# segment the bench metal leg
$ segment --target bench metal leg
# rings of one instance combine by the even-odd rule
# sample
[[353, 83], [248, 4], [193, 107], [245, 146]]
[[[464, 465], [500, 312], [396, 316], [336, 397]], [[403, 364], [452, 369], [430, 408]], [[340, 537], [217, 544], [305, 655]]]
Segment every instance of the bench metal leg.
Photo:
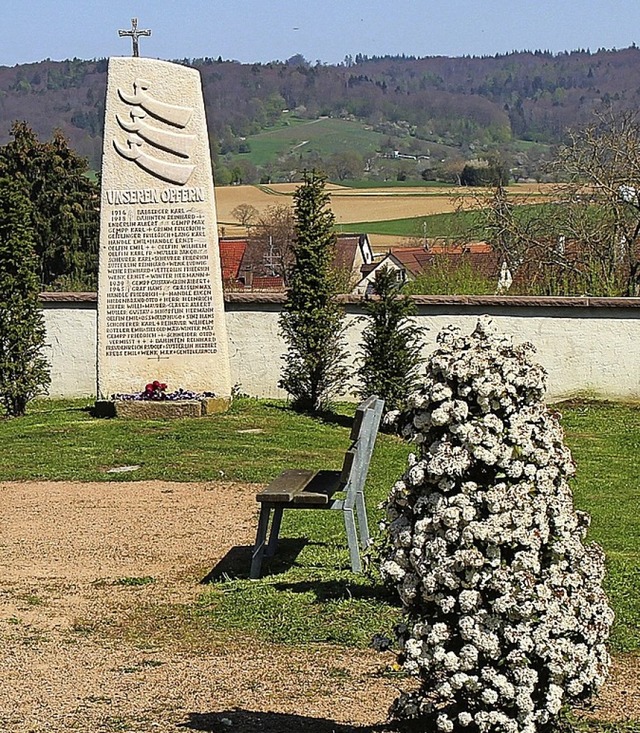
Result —
[[283, 507], [281, 506], [274, 507], [274, 511], [268, 543], [265, 554], [266, 557], [272, 557], [275, 553], [277, 548], [279, 532], [283, 513]]
[[266, 504], [262, 504], [259, 519], [255, 545], [253, 550], [251, 567], [250, 572], [250, 579], [256, 579], [260, 577], [263, 555], [264, 555], [267, 532], [271, 508]]
[[356, 502], [355, 502], [357, 514], [360, 539], [360, 543], [363, 550], [368, 547], [370, 540], [366, 508], [363, 493], [358, 492], [356, 496]]
[[353, 511], [351, 508], [344, 508], [343, 511], [346, 531], [350, 555], [352, 570], [355, 573], [361, 573], [362, 569], [359, 551], [356, 526]]

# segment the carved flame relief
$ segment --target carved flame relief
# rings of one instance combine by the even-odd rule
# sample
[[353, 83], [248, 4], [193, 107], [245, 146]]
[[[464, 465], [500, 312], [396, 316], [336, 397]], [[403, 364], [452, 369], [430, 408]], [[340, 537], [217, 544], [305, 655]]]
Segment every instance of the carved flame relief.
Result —
[[[136, 79], [133, 84], [134, 94], [128, 94], [118, 89], [119, 98], [129, 106], [129, 119], [116, 114], [116, 119], [121, 129], [127, 133], [125, 144], [114, 138], [113, 145], [120, 155], [156, 177], [178, 185], [185, 185], [195, 169], [194, 165], [162, 159], [154, 156], [157, 149], [162, 150], [179, 158], [189, 160], [197, 136], [180, 131], [188, 125], [194, 109], [163, 102], [155, 98], [149, 93], [150, 83], [142, 79]], [[163, 128], [150, 123], [157, 121], [178, 129]]]

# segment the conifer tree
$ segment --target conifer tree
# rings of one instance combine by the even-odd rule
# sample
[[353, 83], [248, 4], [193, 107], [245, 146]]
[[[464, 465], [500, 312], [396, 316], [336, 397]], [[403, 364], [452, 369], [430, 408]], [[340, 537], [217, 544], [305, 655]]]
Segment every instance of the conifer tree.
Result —
[[45, 331], [43, 319], [39, 304], [39, 283], [36, 273], [37, 261], [34, 250], [34, 238], [30, 203], [18, 182], [5, 178], [0, 178], [0, 402], [9, 416], [19, 416], [24, 414], [28, 402], [47, 387], [50, 381], [48, 366], [41, 352], [44, 343]]
[[290, 275], [288, 297], [280, 321], [281, 331], [288, 345], [288, 351], [284, 358], [285, 363], [279, 385], [291, 395], [295, 410], [317, 411], [328, 408], [333, 396], [346, 384], [347, 372], [344, 366], [343, 322], [345, 313], [335, 301], [336, 289], [336, 276], [331, 267], [335, 250], [334, 217], [329, 207], [329, 197], [325, 190], [325, 176], [314, 172], [310, 174], [305, 172], [302, 185], [294, 193], [295, 241], [293, 245], [294, 261]]
[[362, 336], [362, 356], [358, 373], [361, 383], [360, 393], [363, 398], [375, 394], [385, 400], [385, 408], [390, 411], [403, 408], [407, 396], [416, 387], [417, 373], [420, 362], [420, 330], [410, 319], [417, 313], [413, 302], [399, 293], [400, 287], [396, 270], [386, 267], [376, 272], [373, 287], [373, 297], [366, 297], [363, 308], [368, 317]]
[[61, 131], [55, 131], [50, 141], [41, 142], [25, 122], [15, 122], [11, 129], [13, 140], [0, 148], [0, 177], [12, 178], [20, 184], [32, 204], [35, 252], [38, 259], [38, 273], [43, 289], [84, 289], [95, 288], [97, 281], [99, 205], [99, 188], [88, 177], [88, 162], [69, 148], [68, 144]]

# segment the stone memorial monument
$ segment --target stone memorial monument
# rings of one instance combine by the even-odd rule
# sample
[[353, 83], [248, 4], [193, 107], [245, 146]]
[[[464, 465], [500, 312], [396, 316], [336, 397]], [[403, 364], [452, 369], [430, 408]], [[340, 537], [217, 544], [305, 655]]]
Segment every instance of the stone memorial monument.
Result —
[[147, 383], [157, 378], [173, 389], [214, 392], [217, 396], [229, 397], [231, 385], [211, 162], [200, 77], [196, 70], [172, 63], [137, 57], [109, 59], [103, 152], [98, 305], [98, 399], [108, 399], [115, 393], [141, 392]]

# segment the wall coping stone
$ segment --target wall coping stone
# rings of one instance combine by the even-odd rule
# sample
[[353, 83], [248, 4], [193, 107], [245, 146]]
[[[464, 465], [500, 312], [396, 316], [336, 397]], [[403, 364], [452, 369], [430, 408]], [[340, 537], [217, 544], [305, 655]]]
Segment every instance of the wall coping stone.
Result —
[[41, 292], [39, 296], [41, 302], [47, 303], [48, 302], [97, 302], [97, 292]]
[[[451, 305], [481, 307], [558, 307], [581, 308], [640, 308], [640, 297], [595, 297], [585, 296], [581, 297], [565, 296], [510, 296], [498, 295], [494, 296], [448, 295], [415, 295], [409, 296], [416, 305], [429, 306], [447, 306]], [[282, 292], [226, 292], [223, 297], [226, 303], [253, 304], [285, 304], [287, 295]], [[44, 303], [67, 302], [97, 302], [97, 292], [42, 292], [39, 299]], [[361, 304], [366, 298], [361, 295], [346, 294], [337, 296], [340, 303], [351, 305]]]

